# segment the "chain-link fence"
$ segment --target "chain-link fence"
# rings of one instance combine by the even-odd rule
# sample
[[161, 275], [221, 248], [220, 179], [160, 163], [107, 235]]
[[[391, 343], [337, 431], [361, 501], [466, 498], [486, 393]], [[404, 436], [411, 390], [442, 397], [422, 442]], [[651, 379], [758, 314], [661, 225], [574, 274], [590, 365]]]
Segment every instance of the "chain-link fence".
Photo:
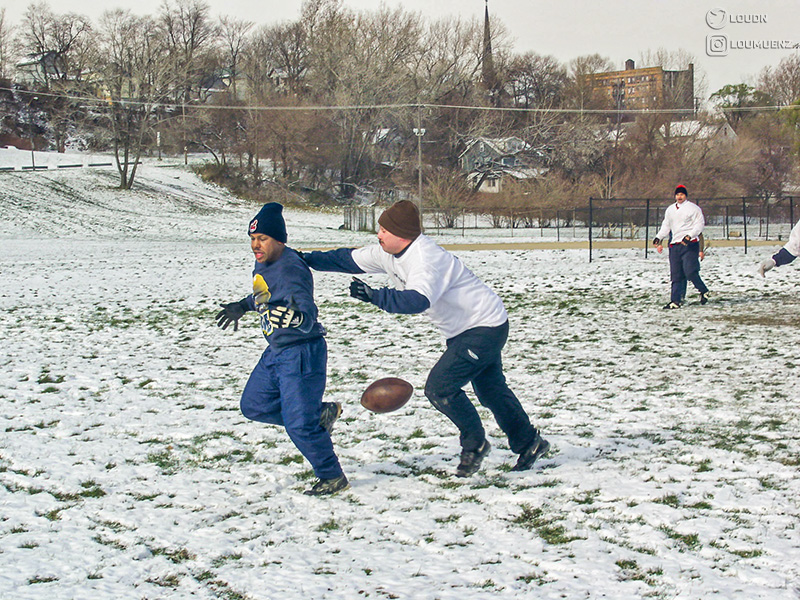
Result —
[[[423, 219], [426, 232], [461, 234], [465, 236], [471, 232], [485, 233], [495, 239], [533, 236], [544, 241], [588, 241], [591, 261], [592, 242], [599, 240], [641, 241], [646, 256], [652, 239], [660, 227], [667, 207], [671, 204], [671, 200], [662, 198], [630, 198], [608, 199], [589, 198], [581, 203], [567, 208], [495, 207], [439, 210], [432, 208], [424, 210]], [[690, 199], [702, 208], [706, 224], [706, 239], [740, 240], [746, 254], [749, 240], [773, 240], [779, 242], [787, 239], [793, 225], [800, 216], [800, 205], [794, 196], [768, 201], [755, 197], [716, 197]], [[346, 207], [344, 228], [372, 232], [377, 230], [376, 209], [379, 213], [383, 207]]]
[[347, 206], [344, 210], [344, 228], [353, 231], [366, 231], [374, 233], [377, 232], [376, 210], [374, 206], [365, 207], [357, 206]]

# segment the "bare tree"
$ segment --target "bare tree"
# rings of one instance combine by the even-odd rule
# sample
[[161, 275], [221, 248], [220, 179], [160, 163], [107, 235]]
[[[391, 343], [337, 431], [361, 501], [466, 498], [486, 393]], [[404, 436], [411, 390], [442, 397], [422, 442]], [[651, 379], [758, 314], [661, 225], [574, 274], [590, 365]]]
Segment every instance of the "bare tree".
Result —
[[209, 15], [209, 5], [203, 0], [163, 0], [158, 18], [158, 22], [165, 41], [165, 50], [169, 57], [173, 73], [181, 75], [180, 97], [176, 99], [186, 103], [192, 100], [202, 81], [209, 73], [209, 57], [213, 50], [213, 43], [218, 32]]
[[43, 73], [42, 85], [48, 90], [52, 81], [80, 80], [85, 73], [86, 65], [85, 57], [88, 50], [86, 39], [91, 31], [91, 24], [87, 17], [73, 13], [58, 15], [54, 13], [46, 2], [37, 2], [29, 5], [23, 17], [20, 34], [23, 51], [33, 59], [38, 61]]
[[598, 54], [593, 54], [578, 57], [569, 62], [569, 71], [571, 79], [567, 92], [567, 104], [574, 108], [587, 110], [599, 108], [603, 108], [604, 100], [595, 94], [591, 76], [596, 74], [615, 70], [611, 60]]
[[306, 91], [304, 80], [309, 64], [308, 29], [302, 22], [290, 22], [271, 26], [263, 26], [255, 32], [246, 50], [246, 74], [249, 84], [255, 95], [263, 97], [275, 92], [290, 94], [305, 95]]
[[435, 213], [437, 226], [452, 228], [456, 226], [458, 217], [463, 215], [476, 194], [461, 173], [454, 171], [443, 169], [435, 172], [427, 182], [425, 200], [427, 207]]
[[240, 76], [240, 61], [246, 47], [249, 31], [253, 28], [254, 22], [224, 16], [220, 18], [219, 31], [220, 40], [223, 50], [223, 58], [230, 74], [232, 92], [235, 97], [238, 97], [237, 90], [237, 81]]
[[764, 113], [752, 118], [744, 127], [742, 131], [743, 136], [755, 142], [756, 152], [753, 168], [753, 177], [748, 186], [748, 192], [767, 200], [771, 198], [781, 198], [788, 183], [796, 167], [796, 160], [792, 153], [793, 140], [792, 134], [777, 115]]
[[520, 108], [554, 108], [560, 106], [563, 101], [568, 79], [565, 67], [556, 59], [552, 56], [545, 56], [529, 52], [513, 58], [509, 66], [507, 77], [513, 105]]
[[800, 53], [795, 53], [779, 61], [778, 67], [764, 67], [758, 78], [757, 88], [775, 101], [779, 106], [787, 106], [797, 102], [800, 97]]
[[391, 11], [383, 6], [379, 11], [355, 14], [344, 10], [327, 12], [312, 28], [309, 78], [311, 89], [332, 104], [350, 108], [330, 112], [330, 117], [338, 132], [340, 190], [346, 196], [351, 196], [362, 182], [372, 176], [372, 164], [370, 160], [370, 148], [374, 143], [379, 132], [391, 117], [389, 109], [368, 108], [377, 105], [393, 105], [407, 103], [413, 96], [414, 88], [410, 74], [420, 30], [420, 18], [399, 8]]
[[176, 86], [179, 82], [171, 68], [172, 64], [167, 55], [164, 39], [152, 18], [135, 16], [120, 9], [104, 13], [100, 26], [98, 70], [102, 75], [110, 99], [109, 120], [121, 189], [130, 189], [133, 185], [137, 168], [153, 124], [158, 116], [158, 106], [171, 98]]
[[14, 59], [14, 55], [13, 36], [14, 30], [11, 24], [6, 20], [6, 10], [3, 6], [0, 10], [0, 79], [9, 79], [11, 75]]

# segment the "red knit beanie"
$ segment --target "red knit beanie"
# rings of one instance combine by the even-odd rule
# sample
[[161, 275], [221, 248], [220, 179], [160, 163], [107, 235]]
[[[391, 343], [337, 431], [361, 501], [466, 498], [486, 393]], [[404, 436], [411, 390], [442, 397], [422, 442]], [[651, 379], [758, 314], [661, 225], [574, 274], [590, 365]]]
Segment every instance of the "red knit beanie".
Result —
[[414, 202], [406, 200], [402, 200], [397, 202], [383, 212], [377, 221], [384, 229], [401, 238], [409, 240], [415, 240], [421, 233], [421, 227], [419, 210]]

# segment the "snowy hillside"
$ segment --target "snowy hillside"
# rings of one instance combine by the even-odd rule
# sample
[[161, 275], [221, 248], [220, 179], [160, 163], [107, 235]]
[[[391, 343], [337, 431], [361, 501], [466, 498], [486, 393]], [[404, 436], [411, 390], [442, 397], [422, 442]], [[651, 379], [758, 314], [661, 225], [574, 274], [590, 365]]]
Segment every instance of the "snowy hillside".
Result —
[[[682, 311], [663, 311], [668, 282], [667, 258], [634, 250], [598, 250], [591, 264], [582, 250], [464, 251], [458, 255], [502, 296], [511, 315], [511, 336], [504, 356], [509, 382], [554, 449], [532, 472], [510, 473], [515, 457], [488, 412], [481, 408], [493, 448], [480, 473], [466, 480], [453, 477], [459, 451], [455, 430], [422, 395], [426, 375], [444, 346], [424, 316], [391, 316], [347, 297], [348, 275], [315, 274], [316, 294], [329, 345], [328, 399], [345, 404], [332, 438], [353, 488], [330, 499], [304, 497], [312, 472], [281, 429], [247, 421], [238, 411], [238, 395], [265, 345], [251, 314], [237, 333], [219, 330], [212, 319], [220, 304], [247, 294], [252, 260], [244, 229], [257, 208], [203, 183], [183, 168], [145, 164], [138, 190], [118, 192], [112, 168], [0, 172], [0, 597], [17, 599], [92, 598], [307, 599], [684, 598], [795, 600], [800, 597], [800, 378], [796, 348], [800, 347], [800, 264], [774, 269], [763, 281], [752, 270], [771, 249], [712, 248], [701, 272], [715, 295], [704, 308], [691, 301]], [[286, 210], [290, 242], [300, 247], [359, 245], [374, 237], [340, 231], [341, 215]], [[417, 388], [410, 403], [395, 414], [373, 415], [357, 402], [368, 383], [381, 376], [402, 376]]]

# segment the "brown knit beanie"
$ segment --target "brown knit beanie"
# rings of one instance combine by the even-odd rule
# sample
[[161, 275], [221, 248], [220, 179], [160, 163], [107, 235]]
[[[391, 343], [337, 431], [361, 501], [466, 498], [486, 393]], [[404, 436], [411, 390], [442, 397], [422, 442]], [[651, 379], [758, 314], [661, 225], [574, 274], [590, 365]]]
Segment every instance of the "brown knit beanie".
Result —
[[379, 217], [378, 222], [384, 229], [401, 238], [410, 240], [414, 240], [421, 234], [420, 213], [414, 201], [402, 200], [397, 202], [383, 212]]

